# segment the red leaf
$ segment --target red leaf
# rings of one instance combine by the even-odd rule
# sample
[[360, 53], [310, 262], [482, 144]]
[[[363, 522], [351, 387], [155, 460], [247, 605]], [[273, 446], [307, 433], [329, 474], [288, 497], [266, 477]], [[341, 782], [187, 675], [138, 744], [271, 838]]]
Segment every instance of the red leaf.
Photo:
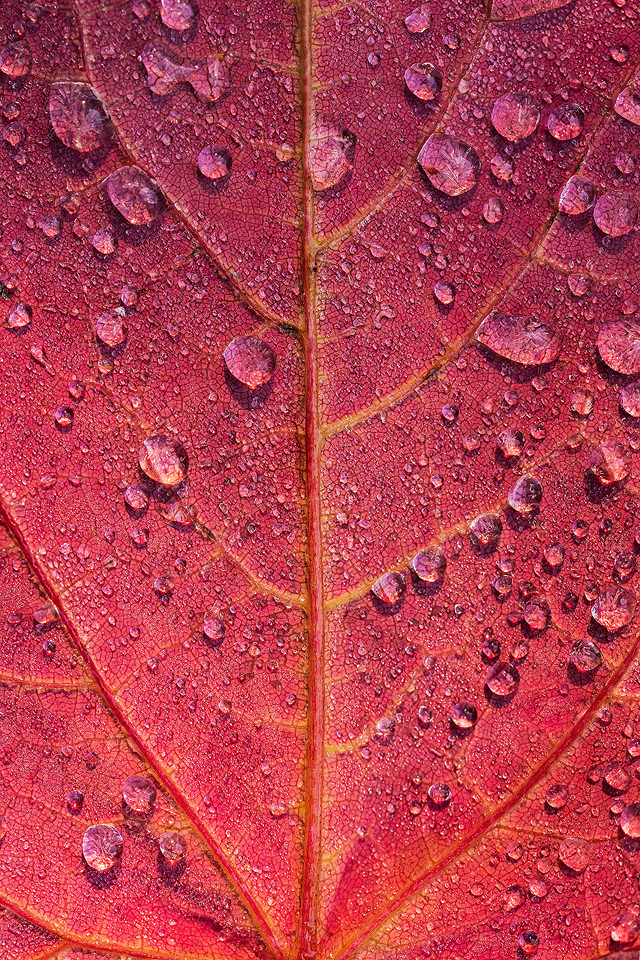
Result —
[[63, 6], [7, 0], [2, 9], [3, 146], [0, 163], [4, 208], [0, 333], [5, 452], [0, 463], [0, 685], [0, 952], [11, 960], [121, 956], [162, 960], [512, 958], [630, 957], [640, 938], [640, 730], [637, 602], [638, 390], [639, 33], [632, 3], [530, 0], [374, 6], [169, 0]]

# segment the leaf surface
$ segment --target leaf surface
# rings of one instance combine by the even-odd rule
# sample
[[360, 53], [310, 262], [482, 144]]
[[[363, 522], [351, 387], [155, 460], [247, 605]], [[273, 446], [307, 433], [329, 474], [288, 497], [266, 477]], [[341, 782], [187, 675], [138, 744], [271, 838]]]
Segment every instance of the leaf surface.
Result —
[[[232, 2], [8, 3], [3, 5], [3, 226], [0, 348], [5, 452], [0, 464], [1, 572], [0, 935], [11, 960], [119, 956], [166, 960], [499, 958], [532, 956], [589, 960], [630, 949], [639, 937], [640, 727], [636, 599], [640, 329], [637, 318], [640, 101], [638, 11], [631, 2], [503, 0], [426, 5]], [[123, 838], [110, 870], [95, 870], [82, 837], [95, 824], [110, 824]], [[125, 781], [142, 775], [158, 792], [147, 811], [131, 809]], [[168, 831], [185, 839], [186, 855], [173, 862], [161, 852]]]

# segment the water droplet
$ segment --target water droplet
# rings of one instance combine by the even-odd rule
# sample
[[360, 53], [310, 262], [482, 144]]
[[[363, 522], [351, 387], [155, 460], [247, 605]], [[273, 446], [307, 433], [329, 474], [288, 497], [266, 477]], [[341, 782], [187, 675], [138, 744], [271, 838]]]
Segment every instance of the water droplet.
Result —
[[549, 363], [556, 359], [560, 351], [560, 341], [553, 327], [549, 324], [534, 317], [515, 316], [494, 311], [481, 322], [476, 334], [477, 340], [499, 356], [526, 366], [535, 366]]
[[585, 213], [594, 205], [596, 198], [596, 188], [590, 180], [580, 176], [571, 176], [563, 188], [559, 198], [558, 207], [561, 212], [570, 216], [577, 216]]
[[547, 120], [547, 128], [551, 136], [558, 141], [566, 141], [576, 138], [583, 131], [584, 125], [584, 112], [578, 104], [572, 103], [563, 103], [553, 108]]
[[609, 631], [614, 632], [629, 624], [635, 615], [636, 605], [635, 596], [628, 590], [621, 587], [610, 587], [603, 591], [596, 599], [591, 608], [591, 614], [594, 620]]
[[252, 336], [242, 336], [234, 339], [228, 344], [223, 353], [224, 362], [227, 370], [234, 379], [251, 390], [255, 390], [267, 384], [273, 377], [276, 365], [276, 357], [270, 346], [262, 340]]
[[66, 798], [67, 806], [70, 812], [74, 813], [78, 813], [82, 808], [84, 800], [84, 794], [81, 790], [73, 789], [67, 793]]
[[411, 568], [417, 577], [424, 582], [430, 583], [434, 583], [443, 577], [447, 566], [447, 560], [445, 554], [439, 546], [432, 546], [420, 550], [414, 557], [411, 562]]
[[519, 949], [524, 956], [532, 956], [537, 952], [539, 945], [539, 936], [535, 931], [527, 930], [520, 935], [518, 942]]
[[113, 867], [121, 856], [123, 847], [123, 839], [120, 833], [114, 826], [107, 824], [97, 824], [90, 827], [85, 831], [82, 843], [82, 854], [88, 866], [97, 871], [103, 872]]
[[456, 728], [460, 730], [467, 730], [473, 727], [477, 721], [478, 715], [477, 710], [474, 705], [466, 702], [460, 702], [454, 706], [451, 716], [451, 721]]
[[203, 148], [198, 155], [197, 164], [199, 172], [205, 177], [210, 180], [220, 180], [226, 177], [230, 174], [232, 163], [231, 155], [226, 148], [219, 146], [211, 145]]
[[622, 481], [628, 476], [631, 468], [631, 453], [621, 442], [612, 439], [601, 442], [589, 455], [589, 470], [602, 485], [608, 485]]
[[49, 98], [49, 117], [54, 133], [64, 145], [80, 153], [89, 153], [103, 146], [107, 138], [107, 126], [104, 108], [94, 89], [87, 84], [64, 81], [51, 83]]
[[518, 688], [520, 677], [518, 670], [513, 664], [504, 661], [497, 663], [490, 668], [487, 677], [486, 684], [491, 693], [496, 696], [504, 698], [514, 693]]
[[61, 406], [56, 409], [54, 416], [55, 421], [58, 426], [59, 427], [64, 430], [68, 429], [73, 425], [74, 412], [72, 408], [67, 406]]
[[173, 50], [153, 41], [146, 44], [141, 53], [140, 58], [147, 72], [147, 82], [151, 91], [158, 96], [164, 96], [170, 93], [178, 83], [182, 82], [190, 85], [198, 99], [206, 103], [216, 102], [228, 91], [230, 84], [229, 70], [225, 62], [213, 56], [202, 59], [183, 59]]
[[620, 828], [625, 835], [634, 839], [640, 838], [640, 802], [633, 802], [624, 808], [620, 816]]
[[153, 434], [144, 440], [138, 455], [140, 468], [149, 479], [166, 486], [173, 486], [181, 482], [186, 477], [189, 461], [187, 453], [183, 445], [173, 438], [160, 434]]
[[603, 661], [601, 652], [596, 643], [586, 639], [577, 639], [573, 644], [569, 658], [569, 662], [580, 674], [589, 674], [595, 672], [601, 665]]
[[32, 309], [28, 304], [21, 302], [17, 302], [10, 310], [6, 323], [7, 328], [15, 330], [23, 329], [31, 323], [32, 315]]
[[11, 147], [16, 148], [22, 144], [26, 138], [27, 134], [26, 128], [22, 122], [18, 121], [14, 121], [5, 125], [2, 129], [2, 139]]
[[434, 133], [424, 143], [417, 158], [420, 165], [431, 183], [435, 188], [448, 196], [458, 196], [469, 191], [476, 185], [480, 173], [481, 165], [478, 155], [472, 147], [457, 138], [446, 134]]
[[214, 609], [205, 614], [203, 622], [203, 632], [209, 643], [213, 647], [218, 647], [222, 644], [225, 634], [225, 625], [222, 619]]
[[636, 904], [632, 904], [621, 913], [615, 922], [610, 933], [611, 939], [614, 943], [627, 944], [633, 943], [640, 934], [640, 905]]
[[631, 783], [631, 776], [619, 762], [611, 762], [605, 766], [603, 774], [603, 782], [609, 790], [619, 793], [624, 793], [629, 787]]
[[444, 306], [447, 306], [451, 304], [455, 298], [455, 287], [450, 283], [440, 279], [434, 286], [434, 295], [436, 300]]
[[640, 417], [640, 383], [636, 382], [628, 385], [623, 388], [620, 399], [620, 405], [623, 411], [629, 416], [636, 418]]
[[483, 207], [482, 216], [486, 223], [493, 225], [502, 221], [504, 214], [504, 206], [501, 200], [495, 197], [490, 197], [485, 203]]
[[545, 804], [550, 810], [557, 811], [565, 807], [567, 803], [569, 795], [569, 791], [567, 785], [563, 784], [553, 784], [548, 789], [545, 796]]
[[637, 374], [640, 370], [640, 322], [637, 318], [629, 317], [621, 317], [612, 320], [605, 324], [598, 334], [597, 344], [599, 353], [603, 361], [614, 371], [625, 374]]
[[473, 519], [470, 525], [470, 533], [474, 541], [480, 545], [485, 546], [495, 546], [503, 530], [503, 526], [499, 517], [495, 514], [482, 514]]
[[375, 581], [371, 588], [372, 595], [386, 605], [392, 605], [398, 603], [402, 598], [406, 591], [406, 586], [404, 577], [401, 573], [394, 571], [390, 571], [385, 573]]
[[544, 551], [544, 559], [551, 571], [556, 572], [561, 568], [565, 557], [565, 548], [560, 542], [552, 542], [545, 546]]
[[587, 842], [579, 838], [568, 838], [561, 842], [558, 852], [558, 858], [563, 865], [575, 873], [581, 873], [585, 870], [589, 863], [588, 848]]
[[126, 806], [132, 811], [142, 814], [146, 814], [151, 811], [155, 803], [157, 796], [157, 791], [155, 785], [146, 777], [139, 775], [131, 775], [124, 781], [122, 791], [123, 800]]
[[104, 182], [109, 198], [112, 204], [129, 224], [136, 226], [149, 224], [159, 215], [161, 203], [161, 195], [159, 189], [144, 172], [133, 166], [125, 166], [116, 170], [108, 176]]
[[418, 721], [421, 727], [426, 728], [430, 726], [433, 720], [433, 716], [432, 712], [429, 707], [423, 704], [419, 707], [418, 712]]
[[506, 458], [519, 457], [523, 452], [525, 443], [523, 434], [519, 430], [512, 428], [508, 428], [499, 435], [497, 439], [497, 446], [502, 455]]
[[166, 501], [160, 501], [157, 508], [160, 516], [175, 527], [184, 529], [192, 527], [196, 519], [196, 512], [194, 507], [187, 505], [178, 499]]
[[26, 75], [30, 72], [32, 65], [32, 57], [31, 52], [27, 44], [22, 41], [7, 44], [0, 52], [0, 72], [12, 79], [22, 77]]
[[167, 575], [163, 575], [154, 580], [153, 588], [156, 594], [163, 600], [169, 600], [173, 592], [174, 586], [172, 579]]
[[374, 736], [376, 741], [384, 745], [389, 744], [393, 738], [395, 731], [395, 721], [389, 717], [382, 717], [375, 723]]
[[133, 513], [139, 514], [148, 508], [149, 501], [149, 496], [145, 487], [139, 483], [135, 483], [128, 486], [124, 494], [125, 503]]
[[511, 912], [520, 908], [526, 901], [526, 894], [523, 888], [516, 884], [510, 884], [505, 890], [503, 896], [503, 903], [505, 912]]
[[594, 398], [593, 393], [589, 390], [584, 388], [580, 388], [572, 393], [570, 402], [571, 410], [576, 416], [585, 417], [589, 416], [593, 409], [594, 405]]
[[493, 175], [497, 180], [504, 182], [510, 182], [513, 178], [515, 171], [515, 164], [512, 158], [508, 157], [504, 157], [499, 154], [495, 154], [490, 161], [490, 168]]
[[629, 85], [620, 92], [614, 104], [614, 111], [621, 117], [635, 125], [640, 125], [640, 91]]
[[430, 785], [427, 793], [430, 804], [435, 808], [442, 809], [448, 806], [452, 796], [450, 788], [446, 783], [441, 782], [437, 782]]
[[310, 172], [313, 186], [316, 191], [324, 191], [341, 183], [353, 169], [356, 141], [356, 136], [342, 124], [319, 118], [313, 123], [310, 133]]
[[518, 513], [526, 515], [536, 510], [542, 499], [543, 488], [539, 480], [530, 475], [523, 475], [518, 479], [509, 492], [508, 497], [509, 506]]
[[93, 234], [92, 243], [93, 248], [99, 253], [104, 256], [112, 255], [116, 249], [116, 243], [113, 231], [109, 228], [101, 228]]
[[431, 22], [431, 13], [429, 4], [423, 4], [413, 10], [404, 20], [405, 25], [409, 33], [414, 34], [424, 33], [428, 28]]
[[633, 230], [638, 220], [638, 208], [634, 200], [626, 194], [622, 193], [607, 192], [598, 198], [594, 207], [593, 216], [596, 226], [607, 236], [613, 238], [624, 236]]
[[523, 610], [522, 619], [525, 624], [533, 631], [541, 631], [546, 629], [550, 615], [548, 603], [544, 597], [536, 597], [527, 602]]
[[425, 62], [423, 63], [414, 63], [405, 70], [404, 78], [407, 88], [414, 96], [423, 101], [433, 101], [439, 94], [442, 87], [442, 75], [439, 69], [433, 64]]
[[176, 832], [171, 831], [161, 834], [158, 841], [160, 852], [164, 859], [168, 864], [173, 865], [182, 860], [186, 856], [187, 844], [186, 839], [180, 834]]
[[101, 342], [106, 346], [111, 348], [119, 346], [125, 341], [127, 334], [127, 329], [122, 316], [118, 311], [123, 308], [117, 308], [116, 310], [104, 313], [96, 320], [96, 333]]
[[195, 24], [195, 11], [192, 5], [186, 0], [160, 0], [160, 14], [163, 24], [170, 29], [182, 32], [189, 30]]
[[540, 120], [540, 110], [536, 101], [532, 96], [524, 92], [511, 92], [497, 99], [493, 106], [491, 120], [494, 127], [501, 136], [512, 142], [527, 138], [536, 130]]

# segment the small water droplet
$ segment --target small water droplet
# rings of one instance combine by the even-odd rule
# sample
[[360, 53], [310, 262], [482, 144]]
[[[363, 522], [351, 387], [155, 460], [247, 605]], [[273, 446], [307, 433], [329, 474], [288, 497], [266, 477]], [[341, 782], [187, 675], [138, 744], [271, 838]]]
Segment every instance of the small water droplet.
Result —
[[265, 342], [255, 337], [246, 336], [236, 338], [230, 342], [223, 352], [224, 363], [228, 372], [237, 382], [242, 384], [252, 391], [267, 384], [272, 379], [276, 365], [276, 357], [270, 346]]
[[449, 805], [452, 795], [451, 790], [447, 784], [442, 782], [434, 782], [428, 789], [427, 793], [430, 804], [437, 809], [443, 809]]
[[545, 797], [545, 804], [550, 810], [557, 811], [564, 808], [568, 802], [569, 792], [567, 785], [558, 783], [550, 786], [547, 791]]
[[584, 125], [584, 112], [578, 104], [572, 103], [563, 103], [553, 108], [547, 120], [547, 128], [551, 136], [558, 141], [565, 141], [574, 139], [583, 131]]
[[628, 590], [621, 587], [610, 587], [603, 591], [596, 599], [591, 608], [591, 614], [594, 620], [609, 631], [615, 632], [629, 624], [635, 615], [636, 605], [635, 596]]
[[460, 730], [467, 730], [472, 728], [477, 721], [478, 715], [477, 710], [474, 705], [466, 702], [460, 702], [454, 706], [451, 716], [451, 721], [456, 728]]
[[66, 798], [67, 806], [70, 812], [77, 813], [81, 810], [84, 802], [84, 794], [81, 790], [73, 789], [67, 793]]
[[443, 577], [447, 566], [447, 560], [445, 554], [439, 546], [432, 546], [420, 550], [414, 557], [411, 562], [411, 569], [420, 580], [427, 583], [435, 583]]
[[580, 674], [590, 674], [595, 672], [601, 665], [603, 660], [601, 652], [596, 643], [586, 639], [577, 639], [573, 644], [569, 658], [569, 662]]
[[593, 207], [596, 199], [596, 188], [590, 180], [580, 176], [571, 176], [563, 187], [558, 202], [558, 207], [561, 212], [570, 216], [579, 216]]
[[402, 598], [406, 591], [406, 586], [404, 576], [400, 573], [396, 571], [390, 571], [385, 573], [379, 578], [375, 582], [371, 587], [371, 591], [374, 597], [386, 605], [392, 605], [398, 603]]
[[491, 546], [495, 546], [503, 530], [503, 526], [499, 517], [495, 514], [482, 514], [473, 519], [470, 525], [470, 533], [473, 540], [478, 544], [486, 547]]
[[471, 146], [452, 136], [440, 133], [433, 133], [424, 143], [418, 156], [418, 162], [431, 183], [436, 189], [449, 196], [458, 196], [471, 190], [476, 184], [480, 175], [481, 163], [476, 152]]
[[616, 440], [610, 439], [603, 442], [590, 452], [588, 469], [597, 479], [601, 484], [606, 486], [624, 480], [629, 474], [631, 467], [631, 453], [622, 443]]
[[122, 855], [123, 845], [123, 839], [120, 833], [114, 826], [107, 824], [91, 825], [85, 832], [82, 843], [82, 852], [84, 859], [88, 866], [97, 871], [103, 872], [113, 867]]
[[633, 86], [626, 86], [619, 94], [614, 104], [614, 110], [619, 116], [635, 125], [640, 126], [640, 91]]
[[140, 468], [149, 479], [166, 486], [174, 486], [186, 478], [189, 462], [187, 453], [183, 445], [173, 438], [160, 434], [153, 434], [144, 440], [138, 455]]
[[123, 308], [118, 308], [113, 311], [106, 312], [99, 316], [96, 322], [96, 333], [101, 342], [106, 346], [112, 348], [119, 346], [126, 340], [127, 334], [127, 328], [122, 316], [119, 311]]
[[640, 323], [637, 318], [624, 316], [612, 320], [605, 324], [599, 332], [597, 341], [598, 351], [602, 359], [610, 368], [619, 373], [628, 374], [636, 374], [640, 372]]
[[158, 842], [161, 855], [168, 864], [173, 865], [179, 862], [185, 857], [187, 849], [187, 841], [181, 834], [173, 831], [169, 831], [160, 835]]
[[537, 952], [539, 945], [539, 936], [535, 931], [529, 930], [525, 930], [520, 936], [518, 940], [518, 945], [519, 949], [524, 956], [532, 956]]
[[512, 509], [521, 514], [527, 515], [537, 509], [542, 499], [543, 488], [539, 480], [530, 475], [523, 475], [518, 479], [509, 492], [508, 497], [508, 502]]
[[407, 88], [414, 96], [423, 101], [433, 101], [440, 93], [442, 86], [442, 75], [439, 69], [432, 63], [425, 62], [423, 63], [414, 63], [405, 70], [404, 77]]
[[356, 136], [342, 124], [319, 118], [313, 123], [310, 133], [310, 170], [313, 187], [317, 191], [324, 191], [341, 183], [353, 169], [356, 141]]
[[638, 220], [638, 208], [634, 200], [626, 194], [622, 193], [606, 192], [599, 197], [595, 204], [593, 212], [593, 218], [596, 225], [607, 237], [614, 238], [624, 236], [633, 230]]
[[501, 222], [504, 215], [504, 206], [501, 200], [496, 197], [490, 197], [485, 203], [483, 207], [482, 216], [486, 223], [493, 225]]
[[131, 775], [124, 781], [122, 791], [123, 800], [126, 806], [132, 811], [142, 814], [146, 814], [151, 811], [155, 803], [157, 795], [157, 791], [155, 785], [146, 777], [139, 775]]
[[408, 14], [404, 21], [406, 27], [409, 33], [414, 34], [419, 34], [425, 32], [428, 28], [431, 22], [431, 12], [429, 4], [422, 4]]
[[160, 14], [163, 24], [170, 29], [182, 32], [189, 30], [194, 25], [196, 16], [194, 8], [188, 0], [160, 0]]
[[32, 65], [32, 57], [31, 52], [27, 44], [23, 40], [7, 44], [0, 52], [0, 72], [9, 78], [14, 79], [25, 76], [30, 72]]
[[32, 309], [27, 303], [19, 302], [11, 306], [6, 323], [7, 328], [15, 330], [23, 329], [31, 323], [32, 315]]
[[210, 145], [203, 148], [198, 155], [197, 166], [200, 173], [206, 178], [213, 181], [220, 180], [226, 177], [230, 174], [232, 163], [231, 155], [227, 149], [220, 146]]
[[563, 865], [575, 873], [581, 873], [585, 870], [589, 863], [588, 847], [587, 842], [579, 838], [568, 838], [561, 842], [558, 852], [558, 858]]
[[520, 680], [520, 676], [516, 667], [512, 664], [503, 661], [497, 663], [491, 667], [487, 675], [487, 679], [486, 684], [491, 693], [502, 698], [509, 696], [517, 690]]

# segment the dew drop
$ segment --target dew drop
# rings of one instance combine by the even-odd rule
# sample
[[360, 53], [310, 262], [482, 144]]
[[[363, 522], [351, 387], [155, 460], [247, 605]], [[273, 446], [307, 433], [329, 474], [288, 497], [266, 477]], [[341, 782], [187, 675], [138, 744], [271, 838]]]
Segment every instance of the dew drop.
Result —
[[127, 334], [127, 329], [122, 316], [118, 311], [123, 309], [118, 307], [116, 310], [104, 313], [96, 320], [96, 333], [101, 342], [106, 346], [112, 348], [119, 346], [125, 341]]
[[310, 133], [310, 173], [313, 186], [316, 191], [324, 191], [341, 183], [353, 169], [356, 141], [356, 136], [343, 125], [329, 120], [319, 119], [313, 123]]
[[532, 96], [524, 92], [511, 92], [497, 99], [493, 105], [491, 121], [497, 132], [506, 139], [513, 142], [528, 138], [536, 129], [540, 120], [540, 110], [538, 104]]
[[149, 502], [149, 496], [144, 486], [139, 483], [135, 483], [128, 486], [124, 494], [124, 499], [126, 504], [133, 513], [138, 514], [147, 509]]
[[511, 695], [517, 690], [520, 679], [519, 673], [517, 669], [513, 664], [504, 661], [497, 663], [489, 669], [486, 684], [490, 692], [496, 696], [503, 698]]
[[103, 872], [113, 867], [122, 855], [123, 845], [123, 839], [120, 833], [114, 826], [107, 824], [99, 824], [88, 827], [84, 834], [82, 844], [82, 854], [87, 865], [98, 872]]
[[187, 452], [182, 444], [173, 438], [160, 434], [153, 434], [144, 440], [138, 455], [140, 468], [147, 477], [153, 481], [166, 486], [173, 486], [181, 482], [186, 476], [189, 463]]
[[211, 647], [218, 647], [222, 644], [225, 634], [225, 627], [224, 622], [214, 609], [205, 614], [203, 622], [203, 633]]
[[93, 88], [87, 84], [67, 81], [59, 81], [51, 84], [49, 98], [49, 117], [54, 133], [64, 145], [80, 153], [89, 153], [103, 146], [108, 138], [105, 109]]
[[571, 176], [563, 187], [559, 198], [558, 207], [561, 212], [570, 216], [579, 216], [592, 208], [596, 200], [596, 188], [590, 180], [580, 176]]
[[635, 596], [628, 590], [621, 587], [609, 587], [598, 596], [592, 606], [591, 613], [593, 619], [607, 630], [613, 632], [621, 629], [630, 623], [635, 614], [636, 606]]
[[560, 341], [553, 327], [549, 324], [534, 317], [514, 316], [494, 311], [482, 321], [476, 335], [479, 342], [501, 357], [528, 366], [536, 366], [549, 363], [556, 359], [560, 351]]
[[620, 405], [623, 411], [629, 416], [636, 418], [640, 417], [640, 382], [636, 382], [628, 385], [623, 388], [620, 398]]
[[532, 956], [537, 952], [539, 945], [539, 936], [535, 931], [527, 930], [520, 935], [518, 942], [519, 949], [524, 956]]
[[543, 555], [546, 563], [552, 572], [556, 572], [562, 567], [565, 556], [565, 548], [560, 542], [552, 542], [545, 546]]
[[189, 0], [160, 0], [160, 14], [163, 24], [169, 29], [183, 32], [191, 29], [195, 22], [195, 11]]
[[431, 24], [431, 13], [429, 4], [422, 4], [411, 12], [404, 20], [405, 25], [409, 33], [414, 34], [419, 34], [425, 32]]
[[451, 716], [451, 721], [456, 728], [460, 730], [466, 730], [470, 729], [476, 724], [478, 717], [477, 710], [474, 705], [466, 702], [460, 702], [454, 706]]
[[434, 296], [437, 301], [444, 306], [450, 305], [455, 300], [455, 289], [453, 285], [443, 280], [439, 280], [434, 287]]
[[157, 791], [155, 786], [152, 781], [145, 777], [140, 775], [131, 775], [124, 781], [122, 791], [123, 800], [127, 808], [137, 813], [144, 814], [150, 813], [155, 803], [157, 795]]
[[634, 200], [626, 194], [622, 193], [606, 192], [596, 200], [593, 212], [594, 223], [607, 237], [614, 238], [624, 236], [633, 230], [638, 220], [638, 208]]
[[620, 819], [619, 823], [622, 831], [625, 835], [631, 838], [636, 839], [640, 838], [640, 802], [633, 802], [625, 807], [620, 815]]
[[470, 533], [473, 541], [484, 547], [495, 546], [503, 530], [503, 526], [499, 517], [495, 514], [482, 514], [473, 519], [470, 525]]
[[112, 230], [108, 228], [101, 228], [93, 235], [92, 242], [93, 248], [99, 253], [104, 256], [110, 256], [116, 251], [116, 241]]
[[542, 499], [543, 490], [540, 481], [531, 475], [523, 475], [516, 482], [510, 490], [508, 496], [508, 500], [509, 506], [518, 513], [526, 515], [536, 510]]
[[486, 223], [493, 225], [501, 222], [504, 215], [504, 206], [501, 200], [495, 197], [490, 197], [485, 203], [483, 207], [482, 216]]
[[414, 574], [422, 581], [428, 583], [435, 583], [443, 577], [447, 566], [447, 559], [442, 549], [438, 545], [421, 549], [414, 557], [411, 562], [411, 568]]
[[605, 486], [622, 481], [628, 476], [631, 468], [631, 453], [622, 443], [616, 440], [610, 439], [603, 442], [590, 452], [588, 469], [597, 479], [601, 484]]
[[385, 745], [389, 744], [393, 738], [395, 731], [395, 721], [389, 717], [382, 717], [376, 722], [374, 730], [374, 737], [378, 743]]
[[579, 838], [567, 838], [560, 844], [558, 852], [558, 858], [563, 865], [575, 873], [581, 873], [585, 870], [589, 863], [588, 848], [586, 841]]
[[603, 661], [601, 652], [596, 643], [586, 639], [577, 639], [573, 644], [569, 658], [569, 662], [580, 674], [592, 674], [600, 667]]
[[392, 605], [398, 603], [402, 598], [406, 591], [406, 586], [404, 576], [400, 573], [396, 571], [388, 571], [375, 581], [371, 588], [371, 591], [374, 597], [386, 605]]
[[569, 792], [568, 787], [564, 784], [553, 784], [548, 789], [545, 796], [545, 804], [550, 810], [557, 811], [564, 808], [568, 802]]
[[449, 805], [452, 795], [449, 786], [445, 783], [441, 782], [437, 782], [430, 785], [428, 789], [427, 794], [430, 804], [437, 809], [444, 809]]
[[27, 303], [19, 302], [12, 306], [7, 319], [6, 324], [7, 328], [14, 330], [24, 329], [31, 323], [32, 315], [32, 309]]
[[520, 908], [526, 901], [526, 894], [523, 888], [516, 884], [510, 884], [505, 890], [503, 896], [503, 904], [505, 912], [511, 912]]
[[640, 372], [640, 322], [636, 317], [622, 317], [612, 320], [605, 324], [599, 332], [597, 341], [598, 351], [603, 361], [614, 371], [625, 374], [636, 374]]
[[609, 790], [620, 794], [626, 792], [631, 783], [631, 776], [619, 762], [611, 762], [605, 766], [603, 774], [603, 783]]
[[446, 134], [434, 133], [424, 143], [418, 156], [418, 162], [431, 183], [435, 188], [448, 196], [460, 196], [475, 187], [480, 173], [481, 165], [478, 155], [472, 147], [457, 138]]
[[236, 338], [229, 343], [223, 353], [224, 363], [229, 374], [239, 383], [251, 390], [255, 390], [269, 383], [275, 373], [276, 359], [274, 352], [268, 344], [259, 338], [248, 336], [242, 336]]
[[636, 90], [632, 86], [628, 86], [620, 92], [614, 104], [614, 110], [619, 116], [635, 125], [640, 126], [640, 91]]
[[497, 439], [497, 447], [501, 454], [506, 458], [519, 457], [522, 453], [524, 449], [525, 443], [523, 434], [519, 430], [512, 428], [508, 428], [499, 435]]
[[27, 44], [21, 41], [7, 44], [0, 52], [0, 72], [9, 78], [14, 79], [25, 76], [30, 72], [32, 65], [32, 57], [31, 52]]
[[185, 857], [187, 849], [187, 843], [185, 838], [179, 833], [173, 831], [169, 831], [160, 835], [158, 842], [161, 855], [168, 864], [173, 865], [179, 862]]
[[565, 141], [574, 139], [582, 133], [584, 126], [584, 112], [578, 104], [572, 103], [564, 103], [555, 107], [551, 112], [547, 121], [547, 127], [548, 131], [553, 138], [559, 141]]
[[440, 93], [442, 86], [442, 74], [436, 66], [427, 62], [422, 63], [414, 63], [405, 70], [404, 78], [407, 88], [414, 96], [423, 101], [433, 101]]
[[227, 149], [220, 146], [210, 145], [203, 148], [198, 155], [197, 166], [200, 173], [206, 178], [213, 181], [220, 180], [226, 177], [230, 174], [232, 163], [231, 155]]
[[73, 789], [66, 794], [66, 801], [69, 811], [73, 813], [78, 813], [82, 808], [84, 801], [84, 794], [81, 790]]
[[136, 167], [132, 166], [125, 166], [119, 168], [109, 175], [104, 182], [110, 202], [129, 224], [136, 226], [149, 224], [160, 215], [161, 195], [159, 189], [148, 176]]
[[67, 406], [61, 406], [56, 409], [54, 416], [56, 424], [63, 430], [69, 429], [73, 425], [74, 412], [72, 408]]
[[586, 417], [590, 415], [593, 410], [594, 404], [594, 397], [592, 392], [584, 388], [580, 388], [572, 393], [570, 403], [572, 413], [580, 417]]

